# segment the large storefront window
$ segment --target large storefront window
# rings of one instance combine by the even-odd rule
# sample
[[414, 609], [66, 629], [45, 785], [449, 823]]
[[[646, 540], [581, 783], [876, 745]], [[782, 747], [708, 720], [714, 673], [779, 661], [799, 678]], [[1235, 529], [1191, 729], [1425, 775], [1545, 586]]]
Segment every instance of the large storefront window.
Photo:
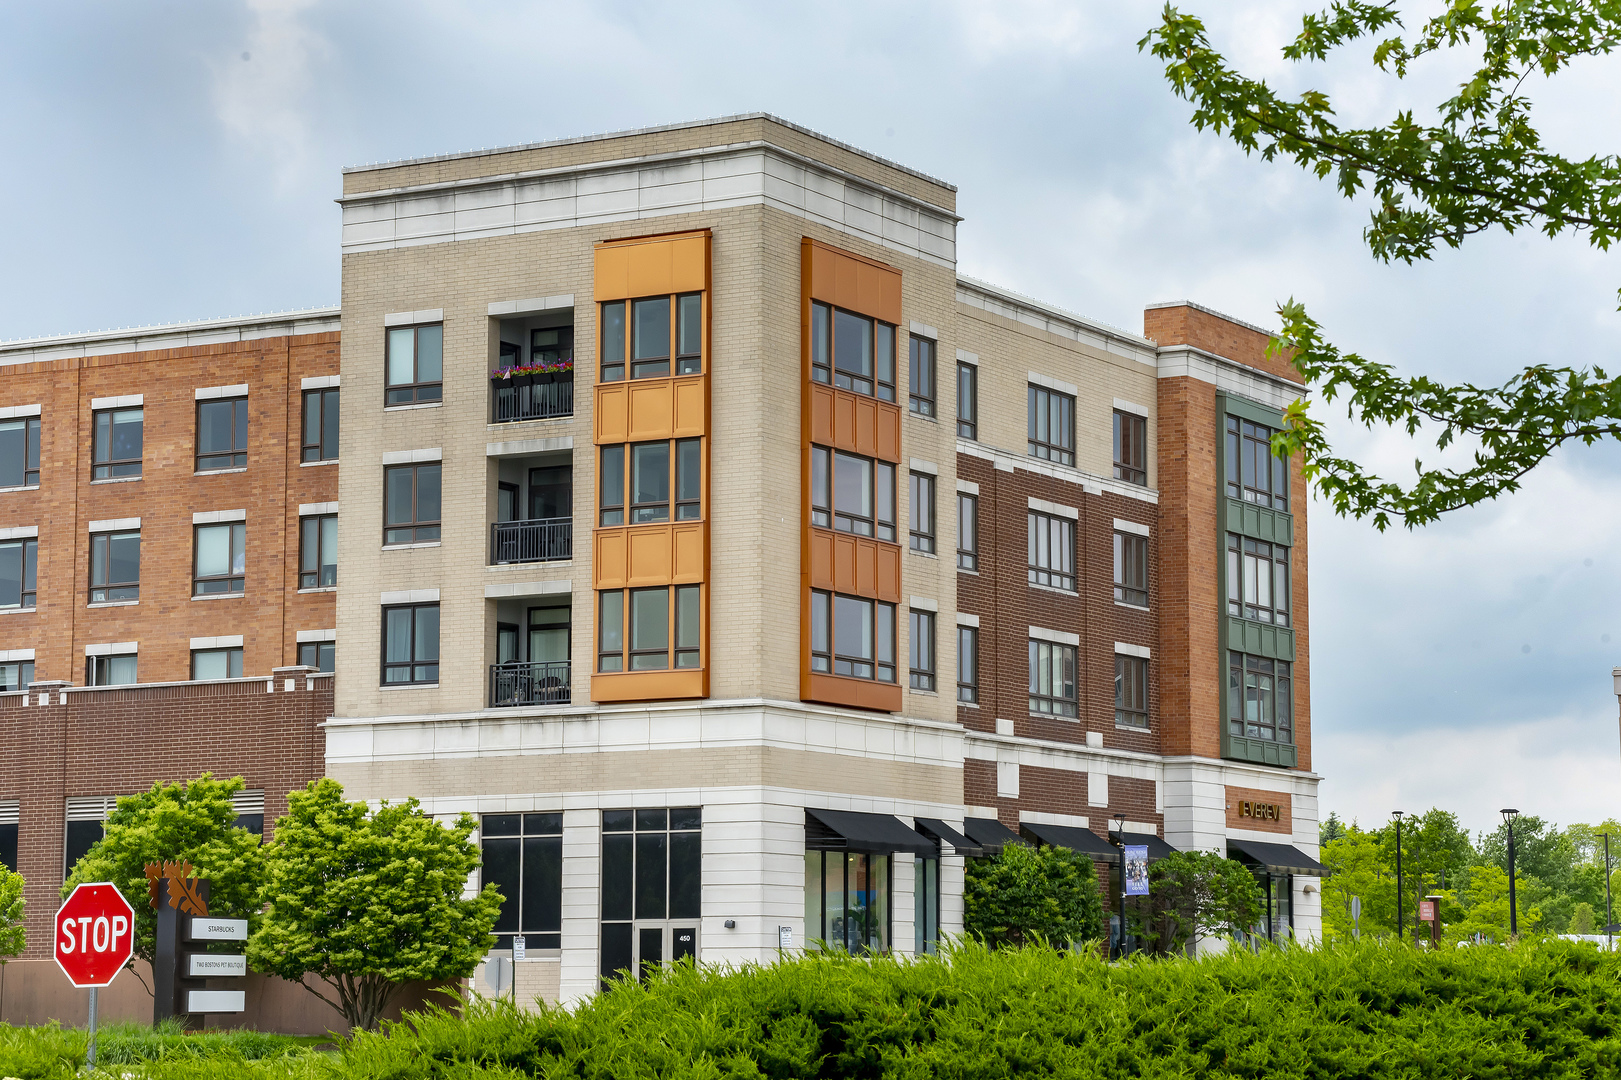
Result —
[[689, 957], [696, 960], [701, 906], [701, 807], [666, 809], [609, 810], [602, 813], [602, 879], [601, 974], [606, 980], [625, 970], [641, 974], [652, 968]]
[[511, 949], [513, 935], [524, 935], [527, 949], [560, 949], [562, 881], [562, 814], [558, 812], [483, 815], [481, 826], [484, 884], [496, 883], [504, 898], [494, 929], [496, 949]]
[[1293, 875], [1257, 871], [1256, 875], [1264, 900], [1263, 921], [1254, 928], [1255, 936], [1278, 942], [1291, 940], [1293, 933], [1292, 889]]
[[890, 949], [890, 855], [861, 852], [806, 851], [806, 938], [808, 947], [842, 948], [854, 954], [886, 952]]
[[915, 935], [914, 950], [916, 955], [937, 954], [940, 934], [939, 919], [939, 877], [940, 859], [917, 856], [914, 862], [914, 929]]

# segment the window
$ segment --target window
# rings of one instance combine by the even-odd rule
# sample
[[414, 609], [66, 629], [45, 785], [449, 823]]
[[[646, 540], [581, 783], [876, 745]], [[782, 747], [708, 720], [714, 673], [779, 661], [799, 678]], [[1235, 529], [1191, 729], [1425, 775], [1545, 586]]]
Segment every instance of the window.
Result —
[[894, 371], [895, 359], [895, 328], [889, 324], [813, 301], [812, 306], [812, 380], [891, 402], [896, 400]]
[[957, 634], [957, 698], [960, 703], [976, 704], [979, 700], [978, 685], [978, 627], [959, 626]]
[[932, 692], [936, 690], [936, 615], [932, 612], [911, 609], [909, 619], [909, 664], [911, 689]]
[[0, 542], [0, 610], [30, 609], [36, 606], [37, 539], [31, 538]]
[[1078, 716], [1076, 688], [1076, 646], [1031, 639], [1029, 643], [1029, 710], [1033, 713], [1073, 718]]
[[64, 881], [71, 872], [73, 868], [104, 835], [104, 823], [109, 814], [116, 808], [116, 797], [77, 797], [67, 799], [64, 856]]
[[40, 483], [40, 439], [41, 421], [37, 416], [0, 422], [0, 488], [36, 486]]
[[1292, 702], [1290, 672], [1291, 665], [1284, 661], [1231, 652], [1229, 656], [1228, 709], [1230, 735], [1284, 743], [1292, 743]]
[[913, 335], [909, 337], [909, 408], [912, 413], [931, 418], [936, 415], [936, 358], [937, 342]]
[[0, 801], [0, 869], [17, 872], [18, 862], [19, 818], [19, 801]]
[[928, 553], [936, 551], [935, 476], [913, 472], [910, 476], [909, 507], [910, 511], [910, 545], [912, 550]]
[[1146, 729], [1149, 725], [1148, 716], [1148, 659], [1117, 654], [1115, 658], [1115, 723], [1119, 725]]
[[1028, 452], [1029, 456], [1073, 466], [1075, 459], [1075, 432], [1074, 421], [1075, 399], [1071, 396], [1030, 384], [1028, 388]]
[[600, 452], [601, 465], [599, 511], [602, 526], [625, 525], [626, 462], [629, 461], [630, 525], [670, 521], [673, 487], [675, 520], [696, 520], [702, 517], [702, 486], [703, 454], [701, 438], [630, 444], [626, 445], [604, 446]]
[[194, 596], [244, 593], [245, 589], [245, 523], [199, 526], [195, 528]]
[[335, 642], [303, 642], [298, 645], [298, 661], [300, 665], [314, 668], [320, 672], [329, 673], [335, 670]]
[[137, 654], [120, 654], [118, 655], [101, 655], [87, 657], [86, 684], [92, 686], [109, 686], [133, 684], [137, 682]]
[[1288, 509], [1288, 459], [1272, 455], [1270, 440], [1275, 433], [1271, 428], [1232, 416], [1227, 416], [1225, 457], [1226, 485], [1229, 497], [1280, 510]]
[[1028, 579], [1030, 583], [1074, 592], [1075, 586], [1075, 573], [1074, 548], [1075, 522], [1067, 518], [1058, 517], [1030, 510], [1028, 514]]
[[811, 594], [811, 671], [895, 683], [894, 605], [872, 600], [813, 590]]
[[337, 566], [336, 568], [338, 522], [337, 515], [311, 515], [300, 518], [300, 566], [299, 589], [306, 589], [332, 587], [336, 585]]
[[504, 898], [492, 932], [496, 937], [494, 949], [511, 949], [513, 935], [524, 935], [527, 949], [560, 949], [562, 893], [562, 812], [486, 814], [481, 818], [482, 884], [496, 884]]
[[303, 400], [302, 462], [334, 460], [339, 457], [339, 388], [330, 388], [304, 392]]
[[696, 961], [701, 902], [702, 810], [697, 807], [666, 809], [608, 810], [602, 811], [601, 927], [602, 976], [606, 980], [625, 970], [639, 976], [668, 962]]
[[409, 605], [383, 608], [383, 647], [382, 685], [416, 685], [437, 683], [439, 677], [440, 609], [438, 604]]
[[144, 408], [101, 410], [93, 416], [92, 479], [97, 480], [139, 477], [142, 473], [142, 461], [144, 414]]
[[141, 533], [137, 530], [132, 531], [90, 534], [91, 563], [90, 603], [105, 603], [137, 600], [139, 596], [139, 581]]
[[385, 406], [404, 405], [440, 401], [442, 397], [443, 357], [443, 324], [421, 326], [391, 329], [387, 332], [386, 387]]
[[[697, 584], [628, 590], [629, 611], [625, 610], [627, 590], [611, 590], [599, 593], [598, 644], [598, 672], [606, 672], [680, 669], [701, 667], [702, 601], [701, 586]], [[625, 626], [628, 617], [629, 627], [629, 668], [625, 666]]]
[[957, 497], [957, 565], [960, 570], [977, 571], [977, 496], [959, 493]]
[[1227, 549], [1227, 602], [1229, 615], [1289, 626], [1289, 549], [1284, 546], [1255, 540], [1229, 533]]
[[939, 913], [939, 859], [917, 856], [914, 860], [914, 955], [933, 955], [937, 953], [940, 934]]
[[[703, 329], [703, 306], [701, 293], [608, 302], [602, 305], [602, 345], [601, 382], [622, 381], [625, 376], [627, 345], [630, 359], [630, 378], [635, 379], [683, 375], [693, 375], [702, 373]], [[629, 326], [625, 319], [629, 308]]]
[[248, 402], [246, 398], [201, 401], [197, 403], [196, 447], [196, 470], [200, 472], [246, 467], [247, 461]]
[[978, 371], [976, 366], [959, 362], [957, 369], [957, 437], [973, 440], [977, 440], [977, 393]]
[[1146, 485], [1146, 419], [1137, 415], [1117, 410], [1113, 412], [1113, 434], [1114, 478], [1138, 485]]
[[35, 662], [31, 660], [0, 662], [0, 691], [13, 691], [26, 690], [35, 677]]
[[806, 947], [840, 949], [857, 955], [888, 952], [890, 935], [890, 855], [858, 852], [807, 850], [806, 855], [805, 894]]
[[811, 497], [813, 525], [896, 542], [895, 506], [895, 465], [813, 445], [811, 449]]
[[1135, 534], [1115, 532], [1113, 536], [1114, 554], [1114, 599], [1118, 602], [1143, 607], [1148, 607], [1147, 576], [1147, 537]]
[[405, 544], [438, 541], [441, 537], [441, 498], [442, 464], [436, 463], [385, 467], [385, 515], [384, 544]]
[[241, 678], [243, 673], [243, 649], [239, 647], [231, 648], [201, 649], [191, 651], [191, 679], [195, 681], [216, 680]]

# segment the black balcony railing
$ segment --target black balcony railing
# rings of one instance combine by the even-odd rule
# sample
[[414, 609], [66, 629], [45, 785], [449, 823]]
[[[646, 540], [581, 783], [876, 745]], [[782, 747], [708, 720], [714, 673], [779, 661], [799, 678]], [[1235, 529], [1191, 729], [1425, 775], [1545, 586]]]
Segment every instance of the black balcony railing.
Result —
[[574, 383], [572, 377], [564, 380], [520, 386], [494, 384], [493, 421], [497, 423], [571, 416], [574, 412]]
[[490, 707], [505, 707], [570, 704], [570, 662], [513, 662], [490, 666]]
[[572, 558], [572, 520], [567, 518], [555, 518], [493, 523], [492, 527], [491, 564], [503, 564], [564, 560]]

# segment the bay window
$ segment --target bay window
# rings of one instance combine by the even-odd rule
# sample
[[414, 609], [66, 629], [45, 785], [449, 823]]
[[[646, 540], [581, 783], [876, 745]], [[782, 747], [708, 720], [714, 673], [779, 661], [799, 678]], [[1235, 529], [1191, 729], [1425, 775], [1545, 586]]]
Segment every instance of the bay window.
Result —
[[896, 538], [895, 487], [895, 468], [893, 464], [812, 445], [811, 452], [811, 516], [813, 525], [894, 542]]
[[896, 681], [895, 652], [895, 606], [879, 601], [814, 590], [811, 594], [811, 671], [891, 683]]
[[812, 302], [812, 380], [886, 401], [895, 402], [895, 329], [892, 325], [818, 302]]

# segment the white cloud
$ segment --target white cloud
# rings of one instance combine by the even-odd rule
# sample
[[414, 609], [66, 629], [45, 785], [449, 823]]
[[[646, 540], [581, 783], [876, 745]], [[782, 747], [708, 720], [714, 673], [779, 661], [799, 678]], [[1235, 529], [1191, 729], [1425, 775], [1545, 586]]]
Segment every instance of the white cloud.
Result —
[[270, 163], [279, 190], [290, 191], [307, 178], [314, 163], [313, 110], [318, 99], [317, 67], [332, 52], [329, 43], [306, 23], [303, 16], [315, 6], [317, 0], [247, 0], [253, 21], [240, 49], [211, 62], [215, 113], [227, 133], [252, 153]]

